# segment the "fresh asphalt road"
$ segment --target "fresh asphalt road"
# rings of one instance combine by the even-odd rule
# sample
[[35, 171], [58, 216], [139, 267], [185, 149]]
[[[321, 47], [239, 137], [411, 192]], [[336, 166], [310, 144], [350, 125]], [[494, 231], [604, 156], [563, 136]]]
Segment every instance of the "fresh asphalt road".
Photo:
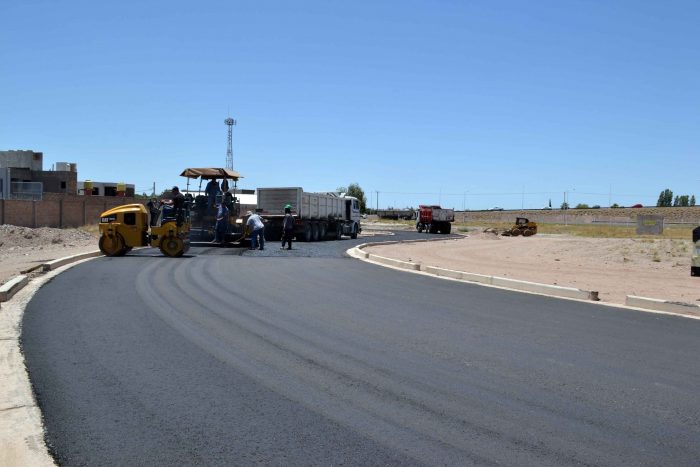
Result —
[[486, 288], [392, 270], [344, 257], [342, 252], [358, 241], [295, 244], [296, 250], [281, 253], [274, 242], [263, 252], [224, 248], [193, 248], [185, 259], [161, 258], [155, 250], [140, 250], [122, 258], [101, 258], [78, 265], [53, 279], [34, 296], [24, 315], [22, 342], [32, 383], [45, 419], [47, 439], [54, 455], [62, 465], [492, 465], [698, 465], [700, 456], [700, 321]]

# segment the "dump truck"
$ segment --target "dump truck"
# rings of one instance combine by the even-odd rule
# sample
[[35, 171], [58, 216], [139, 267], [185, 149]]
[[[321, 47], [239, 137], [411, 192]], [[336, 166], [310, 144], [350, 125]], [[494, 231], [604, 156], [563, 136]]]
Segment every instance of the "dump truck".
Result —
[[190, 224], [187, 206], [178, 210], [162, 202], [157, 209], [157, 218], [149, 220], [149, 212], [143, 204], [129, 204], [116, 207], [102, 213], [99, 224], [100, 238], [98, 244], [100, 250], [107, 256], [123, 256], [134, 247], [149, 246], [160, 249], [163, 254], [170, 257], [180, 257], [189, 250], [189, 236]]
[[700, 276], [700, 226], [694, 229], [692, 233], [693, 247], [693, 251], [691, 259], [691, 276]]
[[441, 208], [439, 205], [420, 205], [417, 215], [416, 229], [419, 233], [425, 231], [432, 234], [438, 233], [445, 234], [449, 234], [451, 231], [451, 223], [454, 222], [454, 210]]
[[287, 187], [283, 188], [257, 188], [257, 212], [262, 216], [266, 223], [265, 230], [265, 237], [269, 240], [280, 240], [282, 235], [282, 225], [285, 213], [284, 209], [286, 205], [291, 205], [291, 212], [295, 219], [295, 226], [294, 235], [298, 241], [304, 241], [339, 240], [344, 235], [355, 239], [361, 231], [361, 217], [359, 200], [354, 197], [332, 192], [320, 193], [305, 192], [301, 187]]

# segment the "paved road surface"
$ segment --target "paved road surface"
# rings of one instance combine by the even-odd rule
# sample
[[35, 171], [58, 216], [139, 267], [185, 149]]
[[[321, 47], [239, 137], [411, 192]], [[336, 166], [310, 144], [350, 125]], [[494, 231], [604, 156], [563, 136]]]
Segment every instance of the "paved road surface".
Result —
[[101, 258], [68, 270], [43, 288], [30, 303], [24, 318], [23, 346], [54, 454], [63, 465], [446, 465], [697, 465], [700, 458], [700, 321], [616, 309], [468, 285], [390, 270], [341, 256], [357, 240], [296, 245], [296, 252], [279, 252], [275, 242], [264, 252], [195, 247], [190, 257], [170, 260], [145, 249], [123, 258]]

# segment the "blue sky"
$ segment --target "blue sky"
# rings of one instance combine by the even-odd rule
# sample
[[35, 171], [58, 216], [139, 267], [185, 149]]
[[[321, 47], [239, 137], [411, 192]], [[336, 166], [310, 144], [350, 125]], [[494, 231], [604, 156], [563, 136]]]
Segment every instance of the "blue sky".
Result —
[[361, 184], [373, 206], [385, 207], [437, 203], [456, 208], [537, 208], [560, 204], [566, 190], [571, 204], [655, 204], [661, 189], [670, 188], [677, 194], [700, 194], [700, 1], [364, 1], [340, 2], [318, 1], [117, 2], [4, 0], [0, 5], [0, 149], [31, 149], [44, 152], [44, 166], [61, 161], [78, 163], [79, 179], [133, 183], [139, 192], [184, 183], [178, 175], [187, 166], [225, 166], [227, 136], [223, 121], [229, 114], [239, 122], [234, 129], [234, 168], [244, 175], [242, 187], [301, 186], [310, 191], [328, 191], [353, 182]]

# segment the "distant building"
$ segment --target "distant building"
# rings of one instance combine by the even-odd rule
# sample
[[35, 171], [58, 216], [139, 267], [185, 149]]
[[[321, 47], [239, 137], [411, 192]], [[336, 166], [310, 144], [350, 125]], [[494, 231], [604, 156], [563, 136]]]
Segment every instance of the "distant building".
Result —
[[9, 150], [0, 152], [0, 194], [3, 198], [26, 199], [41, 199], [43, 193], [76, 193], [77, 187], [77, 165], [70, 163], [59, 163], [61, 170], [43, 171], [43, 153], [30, 150]]
[[77, 182], [77, 193], [80, 195], [86, 195], [86, 185], [91, 186], [90, 191], [90, 196], [122, 196], [133, 197], [135, 194], [135, 185], [131, 184], [118, 183], [114, 182], [98, 182], [87, 180]]
[[[71, 195], [84, 194], [84, 182], [77, 182], [77, 163], [59, 162], [55, 163], [49, 171], [43, 170], [43, 153], [30, 150], [9, 150], [0, 152], [0, 198], [7, 199], [30, 199], [37, 200], [41, 199], [43, 193], [59, 193]], [[102, 196], [117, 196], [123, 192], [125, 196], [134, 196], [134, 185], [111, 182], [94, 182], [91, 194]]]

